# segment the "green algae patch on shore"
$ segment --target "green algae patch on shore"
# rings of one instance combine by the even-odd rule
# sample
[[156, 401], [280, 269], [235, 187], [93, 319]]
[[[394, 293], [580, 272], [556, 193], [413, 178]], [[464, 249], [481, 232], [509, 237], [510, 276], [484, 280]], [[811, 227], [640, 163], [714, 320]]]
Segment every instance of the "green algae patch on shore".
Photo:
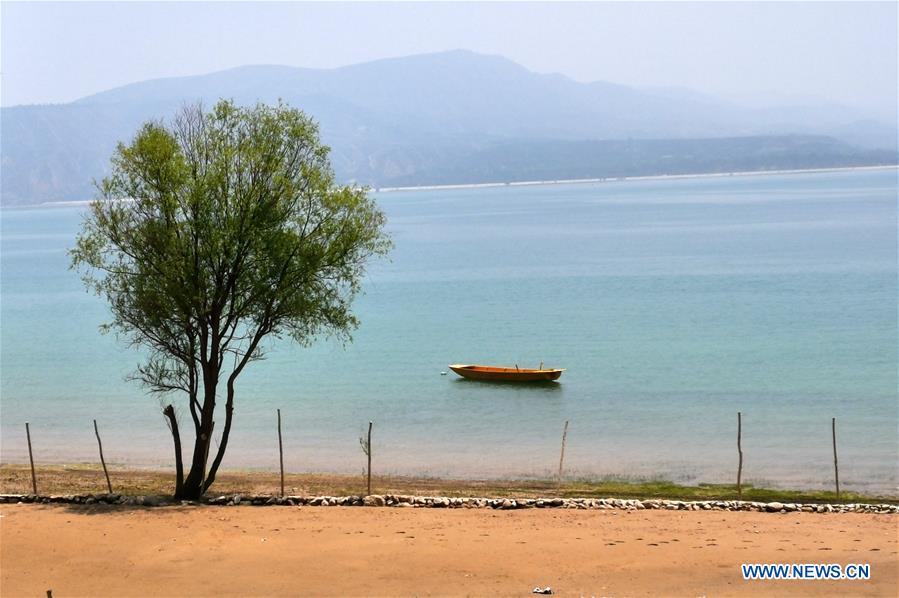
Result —
[[813, 490], [795, 490], [762, 488], [744, 484], [742, 488], [742, 495], [738, 493], [736, 485], [720, 484], [699, 484], [695, 486], [680, 485], [668, 481], [658, 480], [654, 481], [613, 481], [587, 482], [564, 484], [560, 489], [560, 496], [571, 497], [577, 496], [590, 497], [611, 496], [642, 499], [655, 498], [673, 500], [738, 500], [764, 502], [842, 503], [880, 503], [899, 504], [899, 497], [873, 496], [851, 492], [842, 491], [838, 500], [835, 491]]

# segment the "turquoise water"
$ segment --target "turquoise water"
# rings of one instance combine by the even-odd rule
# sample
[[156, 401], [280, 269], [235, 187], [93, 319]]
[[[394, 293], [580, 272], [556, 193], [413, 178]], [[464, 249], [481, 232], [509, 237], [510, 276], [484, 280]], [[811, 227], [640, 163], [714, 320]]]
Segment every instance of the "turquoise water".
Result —
[[[276, 407], [283, 413], [288, 470], [361, 472], [365, 461], [357, 440], [371, 418], [374, 422], [374, 467], [381, 472], [469, 477], [543, 476], [555, 471], [563, 422], [570, 420], [565, 466], [569, 476], [662, 477], [684, 482], [730, 482], [736, 472], [736, 411], [743, 411], [744, 480], [775, 486], [829, 487], [832, 483], [830, 417], [837, 417], [842, 487], [897, 494], [897, 172], [877, 171], [380, 193], [396, 246], [390, 260], [372, 267], [356, 310], [363, 323], [347, 347], [325, 340], [308, 350], [280, 342], [240, 380], [227, 468], [277, 468]], [[140, 356], [97, 328], [107, 317], [105, 305], [84, 291], [66, 259], [84, 207], [2, 211], [1, 365], [2, 461], [27, 461], [23, 422], [29, 421], [38, 462], [95, 461], [92, 418], [99, 420], [107, 458], [123, 465], [171, 467], [173, 451], [157, 398], [123, 380]], [[477, 383], [439, 374], [454, 362], [538, 365], [569, 368], [558, 384], [534, 387]]]

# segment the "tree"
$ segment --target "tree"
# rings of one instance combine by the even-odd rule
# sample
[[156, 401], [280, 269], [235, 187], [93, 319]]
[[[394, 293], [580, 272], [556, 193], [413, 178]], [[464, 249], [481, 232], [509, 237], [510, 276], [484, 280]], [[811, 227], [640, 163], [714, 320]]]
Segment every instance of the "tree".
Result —
[[[235, 401], [235, 383], [248, 364], [261, 358], [270, 341], [286, 336], [306, 345], [325, 333], [347, 340], [358, 322], [350, 310], [368, 261], [389, 251], [391, 243], [384, 230], [386, 218], [363, 189], [337, 185], [315, 123], [300, 111], [284, 105], [243, 108], [222, 100], [208, 113], [199, 105], [182, 108], [171, 126], [154, 122], [144, 124], [129, 145], [119, 144], [111, 160], [111, 174], [98, 185], [99, 198], [93, 202], [71, 254], [73, 267], [81, 270], [86, 285], [109, 303], [113, 318], [103, 329], [113, 330], [147, 355], [133, 376], [154, 393], [181, 395], [186, 403], [195, 431], [192, 457], [185, 477], [177, 412], [171, 403], [163, 410], [175, 444], [176, 498], [197, 499], [213, 484], [227, 447]], [[224, 395], [224, 421], [219, 433], [215, 428], [220, 397]], [[214, 430], [220, 434], [218, 447], [208, 464]]]

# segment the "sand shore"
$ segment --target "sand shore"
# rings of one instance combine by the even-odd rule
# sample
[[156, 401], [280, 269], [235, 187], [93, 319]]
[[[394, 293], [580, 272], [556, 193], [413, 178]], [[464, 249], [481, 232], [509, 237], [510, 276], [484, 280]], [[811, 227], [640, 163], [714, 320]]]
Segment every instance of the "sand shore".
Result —
[[[720, 512], [537, 510], [510, 511], [288, 507], [174, 507], [147, 509], [128, 507], [4, 505], [0, 509], [0, 580], [3, 596], [42, 596], [51, 588], [56, 596], [242, 595], [375, 595], [529, 595], [532, 587], [549, 585], [559, 595], [610, 596], [661, 595], [671, 596], [730, 595], [852, 595], [895, 596], [897, 589], [897, 517], [854, 514], [772, 514]], [[739, 565], [746, 562], [871, 564], [870, 581], [743, 581]]]
[[[581, 184], [612, 182], [717, 178], [739, 176], [756, 176], [861, 171], [892, 170], [899, 169], [899, 165], [872, 165], [867, 166], [827, 167], [822, 168], [721, 172], [645, 175], [623, 176], [614, 176], [587, 178], [475, 183], [444, 184], [392, 187], [375, 187], [371, 190], [378, 193], [390, 193], [412, 191], [470, 189], [502, 187], [539, 186], [548, 185]], [[45, 208], [83, 206], [89, 205], [93, 200], [71, 200], [67, 201], [56, 201], [14, 206], [16, 208]]]
[[[739, 497], [733, 485], [707, 485], [685, 486], [663, 481], [567, 480], [560, 484], [555, 480], [444, 479], [433, 477], [415, 477], [374, 475], [373, 480], [373, 494], [386, 494], [460, 497], [601, 498], [621, 498], [695, 500], [734, 500]], [[69, 465], [41, 465], [37, 469], [38, 492], [43, 495], [93, 494], [106, 492], [106, 483], [102, 469], [94, 464], [73, 464]], [[287, 494], [310, 496], [340, 496], [365, 494], [366, 489], [364, 476], [327, 473], [285, 473], [285, 489]], [[783, 490], [760, 488], [744, 485], [742, 498], [749, 501], [801, 503], [898, 503], [897, 495], [877, 496], [861, 495], [844, 489], [839, 502], [832, 491], [808, 490]], [[109, 472], [114, 492], [125, 495], [170, 495], [174, 490], [173, 471], [113, 468]], [[277, 472], [227, 470], [220, 472], [208, 495], [233, 494], [276, 494], [279, 490], [279, 477]], [[29, 466], [19, 464], [0, 464], [0, 493], [27, 494], [33, 492]]]
[[865, 166], [828, 167], [816, 168], [720, 172], [619, 176], [613, 176], [590, 178], [564, 179], [477, 183], [410, 186], [400, 187], [379, 187], [374, 190], [383, 193], [412, 191], [467, 189], [545, 185], [582, 184], [614, 182], [717, 178], [774, 175], [805, 174], [858, 171], [896, 170], [899, 165], [872, 165]]

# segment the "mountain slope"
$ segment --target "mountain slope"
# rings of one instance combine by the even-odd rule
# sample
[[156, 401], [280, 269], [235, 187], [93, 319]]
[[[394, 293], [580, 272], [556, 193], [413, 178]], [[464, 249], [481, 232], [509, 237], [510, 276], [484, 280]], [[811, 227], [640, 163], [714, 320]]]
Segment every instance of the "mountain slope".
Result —
[[[791, 143], [798, 161], [813, 166], [895, 162], [895, 127], [866, 120], [866, 115], [836, 108], [746, 110], [688, 90], [637, 89], [605, 82], [579, 83], [563, 76], [534, 73], [502, 57], [457, 51], [382, 60], [328, 70], [273, 66], [247, 66], [201, 76], [144, 81], [95, 94], [65, 105], [11, 107], [0, 110], [2, 142], [2, 205], [86, 198], [92, 195], [91, 180], [102, 176], [116, 142], [127, 141], [143, 120], [169, 118], [185, 102], [202, 101], [209, 106], [223, 96], [243, 104], [283, 100], [306, 111], [320, 123], [324, 141], [333, 147], [332, 160], [339, 179], [384, 186], [404, 181], [420, 183], [569, 177], [560, 173], [575, 170], [594, 177], [622, 161], [589, 141], [624, 139], [648, 140], [679, 139], [685, 142], [674, 170], [693, 167], [692, 150], [701, 155], [711, 147], [709, 138], [764, 136], [731, 157], [732, 170], [749, 169], [752, 164], [773, 168], [789, 167], [790, 157], [772, 150], [771, 135], [835, 135], [862, 146], [884, 146], [887, 151], [873, 152], [819, 139], [814, 153], [808, 144]], [[639, 153], [640, 172], [666, 166], [650, 153], [662, 147], [648, 142]], [[529, 162], [513, 157], [525, 153]]]

